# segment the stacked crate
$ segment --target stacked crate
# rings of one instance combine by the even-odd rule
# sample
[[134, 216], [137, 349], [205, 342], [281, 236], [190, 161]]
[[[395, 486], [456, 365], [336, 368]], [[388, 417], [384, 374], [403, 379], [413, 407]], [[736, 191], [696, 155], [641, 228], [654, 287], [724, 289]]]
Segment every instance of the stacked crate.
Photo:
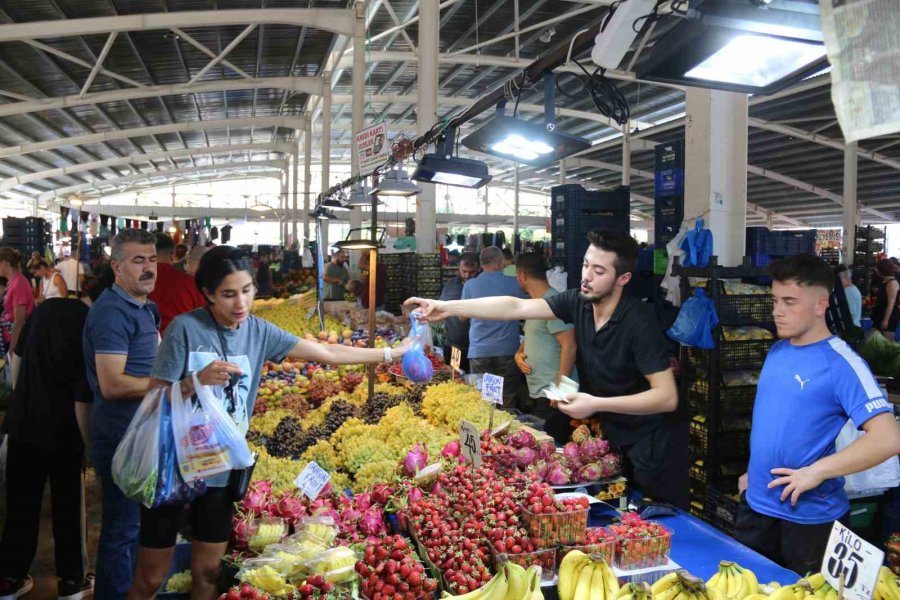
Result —
[[3, 218], [3, 245], [16, 249], [28, 259], [33, 251], [43, 256], [49, 239], [49, 235], [46, 221], [41, 218], [30, 217], [26, 218]]
[[746, 232], [746, 249], [745, 256], [749, 257], [752, 266], [759, 267], [765, 267], [774, 259], [801, 254], [816, 254], [817, 229], [803, 230], [787, 230], [771, 231], [764, 227], [747, 227]]
[[400, 312], [402, 303], [407, 299], [404, 281], [404, 275], [402, 267], [402, 260], [403, 254], [381, 254], [379, 257], [380, 262], [384, 265], [387, 275], [387, 285], [385, 297], [385, 309], [390, 312], [397, 314]]
[[853, 260], [852, 278], [854, 283], [860, 290], [864, 296], [871, 295], [874, 285], [879, 279], [875, 271], [875, 266], [878, 256], [884, 252], [886, 235], [886, 229], [872, 226], [856, 227], [855, 246]]
[[414, 272], [409, 281], [414, 286], [410, 295], [413, 295], [425, 298], [439, 298], [443, 287], [442, 274], [442, 262], [440, 253], [433, 254], [420, 254], [410, 255], [413, 259], [413, 266]]
[[715, 346], [710, 350], [687, 347], [681, 349], [681, 382], [680, 397], [685, 399], [691, 417], [689, 444], [690, 461], [689, 478], [692, 512], [729, 534], [733, 533], [737, 503], [736, 496], [738, 479], [747, 469], [753, 405], [756, 397], [756, 386], [751, 377], [737, 377], [736, 372], [755, 372], [760, 369], [774, 340], [725, 341], [722, 327], [754, 326], [772, 330], [772, 299], [770, 295], [726, 295], [721, 280], [725, 278], [737, 278], [755, 282], [765, 275], [765, 270], [748, 265], [731, 268], [719, 267], [712, 261], [708, 268], [675, 268], [675, 274], [682, 275], [682, 301], [694, 294], [687, 277], [708, 278], [706, 293], [713, 301], [720, 322], [713, 334]]

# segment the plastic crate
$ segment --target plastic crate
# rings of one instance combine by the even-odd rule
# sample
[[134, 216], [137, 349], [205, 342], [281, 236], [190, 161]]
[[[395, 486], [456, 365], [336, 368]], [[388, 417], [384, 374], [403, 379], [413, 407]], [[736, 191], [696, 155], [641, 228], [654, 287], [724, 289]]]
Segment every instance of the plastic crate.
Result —
[[[720, 385], [717, 405], [721, 413], [738, 416], [751, 414], [756, 395], [757, 386], [728, 386]], [[708, 379], [697, 379], [693, 383], [689, 383], [687, 392], [688, 404], [692, 414], [708, 415], [711, 403]], [[728, 430], [740, 429], [736, 426], [728, 426]]]
[[767, 255], [771, 253], [770, 243], [772, 234], [766, 227], [748, 227], [746, 230], [746, 253], [748, 256], [759, 255]]
[[661, 248], [659, 249], [654, 249], [653, 254], [653, 271], [654, 275], [665, 275], [668, 265], [668, 255], [666, 249]]
[[704, 502], [700, 500], [691, 500], [689, 507], [689, 513], [693, 516], [701, 519], [705, 519], [705, 515]]
[[[730, 431], [718, 431], [717, 457], [724, 460], [741, 460], [749, 457], [750, 439], [750, 431], [741, 429]], [[710, 445], [709, 429], [706, 422], [701, 421], [697, 416], [690, 421], [689, 451], [694, 455], [699, 457], [708, 456]]]
[[[719, 370], [724, 371], [746, 369], [758, 369], [762, 367], [769, 349], [775, 340], [746, 340], [748, 341], [720, 342], [719, 353]], [[708, 366], [712, 351], [688, 346], [688, 359], [694, 365], [704, 369]]]
[[707, 521], [721, 530], [733, 536], [739, 502], [739, 500], [732, 494], [725, 493], [710, 485], [707, 490], [707, 494], [704, 506]]
[[769, 322], [773, 320], [772, 314], [773, 308], [773, 297], [769, 295], [727, 295], [721, 292], [717, 309], [717, 313], [721, 325], [748, 325]]
[[710, 488], [714, 488], [723, 493], [736, 493], [738, 480], [741, 475], [746, 472], [747, 463], [744, 461], [733, 463], [723, 463], [718, 465], [712, 473], [707, 460], [696, 460], [689, 466], [689, 478], [696, 480], [707, 485], [707, 499]]

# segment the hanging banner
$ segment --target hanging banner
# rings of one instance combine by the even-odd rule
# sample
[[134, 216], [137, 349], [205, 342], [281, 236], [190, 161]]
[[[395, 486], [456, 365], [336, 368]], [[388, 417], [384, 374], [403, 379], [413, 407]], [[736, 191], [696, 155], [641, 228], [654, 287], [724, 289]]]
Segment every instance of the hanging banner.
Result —
[[385, 122], [381, 122], [356, 133], [354, 137], [360, 176], [368, 176], [379, 166], [388, 160], [389, 153], [389, 145], [386, 135], [387, 131]]

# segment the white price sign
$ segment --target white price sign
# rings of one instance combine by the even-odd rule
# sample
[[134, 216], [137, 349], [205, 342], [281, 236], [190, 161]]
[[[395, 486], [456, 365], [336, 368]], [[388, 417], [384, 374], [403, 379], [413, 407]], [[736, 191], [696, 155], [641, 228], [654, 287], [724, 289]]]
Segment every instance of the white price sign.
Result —
[[841, 580], [843, 576], [843, 597], [849, 600], [871, 600], [873, 595], [878, 576], [884, 557], [884, 552], [862, 539], [840, 523], [835, 521], [830, 535], [821, 567], [821, 571], [829, 584], [836, 590], [840, 590]]
[[298, 476], [294, 482], [297, 488], [311, 500], [315, 500], [330, 480], [330, 474], [319, 466], [316, 462], [311, 461]]
[[503, 391], [504, 379], [503, 377], [490, 374], [485, 374], [482, 383], [482, 398], [489, 403], [503, 405]]
[[480, 468], [482, 463], [481, 452], [480, 434], [476, 426], [470, 422], [461, 419], [460, 424], [460, 432], [459, 437], [461, 448], [463, 455], [469, 463], [473, 464], [474, 468]]
[[459, 348], [452, 346], [451, 349], [451, 360], [450, 364], [455, 373], [460, 371], [461, 357], [461, 352]]

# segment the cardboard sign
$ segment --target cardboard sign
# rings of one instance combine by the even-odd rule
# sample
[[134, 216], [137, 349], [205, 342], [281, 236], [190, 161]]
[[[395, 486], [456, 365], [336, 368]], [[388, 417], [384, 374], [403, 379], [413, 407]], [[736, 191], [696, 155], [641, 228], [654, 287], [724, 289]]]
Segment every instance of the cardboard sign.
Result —
[[850, 600], [872, 600], [879, 573], [884, 557], [884, 552], [862, 539], [836, 520], [832, 528], [821, 567], [821, 571], [828, 583], [836, 590], [840, 590], [843, 582], [843, 598]]
[[461, 352], [459, 348], [452, 346], [451, 349], [451, 366], [455, 373], [460, 371], [461, 357]]
[[311, 500], [315, 500], [330, 480], [330, 474], [319, 466], [316, 462], [311, 461], [298, 476], [295, 480], [295, 484], [301, 491], [305, 495]]
[[460, 431], [459, 438], [462, 453], [466, 460], [476, 468], [480, 468], [482, 463], [480, 437], [479, 431], [475, 425], [465, 420], [460, 420]]
[[485, 374], [482, 383], [482, 398], [486, 401], [493, 404], [503, 404], [503, 389], [504, 379], [503, 377], [490, 374]]
[[363, 176], [370, 175], [376, 168], [385, 163], [389, 156], [390, 144], [387, 139], [386, 123], [381, 122], [356, 133], [354, 137], [355, 144], [359, 167], [359, 173]]

